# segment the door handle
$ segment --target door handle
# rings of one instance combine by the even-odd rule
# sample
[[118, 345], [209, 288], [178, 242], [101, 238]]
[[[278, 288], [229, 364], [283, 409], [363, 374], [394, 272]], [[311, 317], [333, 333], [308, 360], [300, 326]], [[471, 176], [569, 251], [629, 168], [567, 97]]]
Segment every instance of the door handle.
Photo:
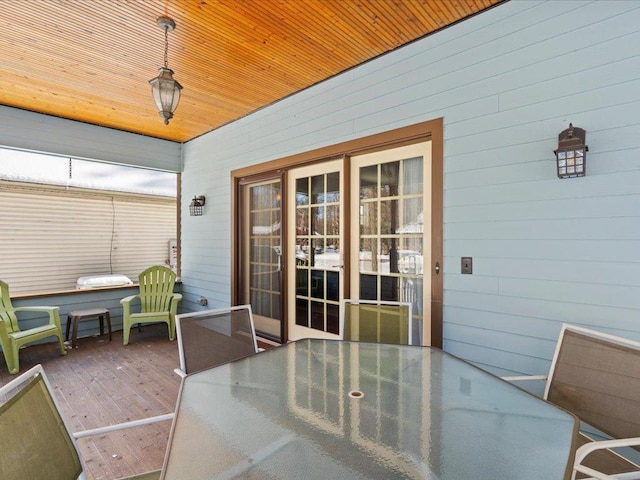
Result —
[[440, 267], [441, 269], [439, 262], [436, 262], [435, 267], [435, 274], [438, 275], [439, 275], [440, 271]]

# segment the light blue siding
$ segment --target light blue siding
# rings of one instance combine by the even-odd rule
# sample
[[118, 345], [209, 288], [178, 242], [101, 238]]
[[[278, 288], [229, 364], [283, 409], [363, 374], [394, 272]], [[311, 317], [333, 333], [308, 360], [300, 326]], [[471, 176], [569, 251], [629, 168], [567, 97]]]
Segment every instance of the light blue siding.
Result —
[[156, 169], [171, 172], [179, 172], [181, 167], [181, 144], [163, 140], [50, 116], [4, 106], [0, 106], [0, 146], [72, 157], [82, 159], [99, 160], [112, 163]]
[[[208, 196], [205, 217], [183, 217], [183, 291], [192, 301], [202, 294], [214, 305], [228, 304], [230, 292], [230, 170], [440, 117], [444, 117], [444, 345], [447, 350], [493, 371], [538, 373], [547, 370], [561, 322], [577, 323], [640, 339], [640, 61], [640, 3], [624, 1], [522, 1], [514, 0], [365, 64], [184, 145], [183, 209], [195, 193]], [[568, 180], [556, 179], [553, 150], [557, 147], [557, 134], [571, 123], [586, 129], [589, 147], [587, 177]], [[460, 275], [460, 256], [474, 257], [474, 275]]]

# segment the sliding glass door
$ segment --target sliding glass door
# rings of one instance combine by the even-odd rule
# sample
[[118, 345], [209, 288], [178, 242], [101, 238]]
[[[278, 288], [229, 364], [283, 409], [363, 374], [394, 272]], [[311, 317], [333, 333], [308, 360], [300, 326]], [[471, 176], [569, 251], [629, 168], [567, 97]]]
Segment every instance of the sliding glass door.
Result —
[[432, 226], [441, 222], [441, 166], [438, 160], [432, 164], [432, 151], [440, 158], [431, 140], [349, 155], [276, 169], [239, 180], [237, 203], [240, 213], [237, 234], [234, 283], [239, 286], [233, 299], [236, 304], [251, 303], [254, 312], [258, 336], [279, 342], [307, 338], [339, 339], [342, 329], [341, 301], [346, 298], [353, 299], [409, 302], [412, 311], [411, 337], [414, 344], [430, 345], [441, 341], [441, 232]]
[[241, 198], [243, 223], [240, 254], [241, 275], [240, 280], [240, 304], [251, 304], [257, 335], [280, 343], [283, 338], [283, 307], [282, 303], [283, 271], [281, 230], [281, 182], [279, 178], [252, 182], [241, 187]]

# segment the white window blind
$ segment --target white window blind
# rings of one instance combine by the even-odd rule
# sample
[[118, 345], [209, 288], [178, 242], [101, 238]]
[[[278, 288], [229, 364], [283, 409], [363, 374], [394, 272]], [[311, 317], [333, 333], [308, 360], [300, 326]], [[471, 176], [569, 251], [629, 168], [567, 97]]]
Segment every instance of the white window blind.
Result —
[[75, 289], [78, 278], [85, 275], [124, 274], [136, 282], [139, 272], [152, 265], [165, 264], [169, 259], [169, 241], [175, 240], [177, 232], [177, 203], [176, 198], [49, 186], [6, 181], [0, 181], [0, 278], [9, 284], [12, 295], [28, 293], [39, 293]]

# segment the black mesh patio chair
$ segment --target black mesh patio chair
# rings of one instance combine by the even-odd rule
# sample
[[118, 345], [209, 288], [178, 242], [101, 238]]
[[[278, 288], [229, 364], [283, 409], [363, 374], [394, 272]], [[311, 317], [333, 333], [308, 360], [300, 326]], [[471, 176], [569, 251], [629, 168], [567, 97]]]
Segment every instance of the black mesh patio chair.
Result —
[[243, 305], [176, 315], [176, 329], [179, 349], [180, 367], [175, 373], [182, 376], [209, 368], [254, 354], [259, 351], [257, 344], [252, 312], [250, 305]]

